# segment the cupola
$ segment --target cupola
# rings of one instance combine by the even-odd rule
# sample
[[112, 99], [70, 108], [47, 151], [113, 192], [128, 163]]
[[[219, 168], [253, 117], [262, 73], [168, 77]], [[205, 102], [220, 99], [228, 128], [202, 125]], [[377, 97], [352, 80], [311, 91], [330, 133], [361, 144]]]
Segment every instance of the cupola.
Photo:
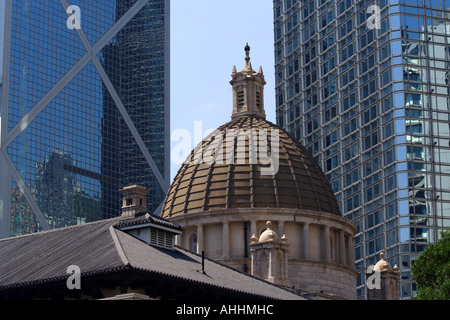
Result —
[[263, 75], [262, 66], [257, 73], [252, 68], [250, 60], [250, 46], [247, 44], [245, 48], [246, 56], [245, 60], [246, 62], [244, 67], [240, 72], [236, 72], [236, 66], [233, 67], [231, 84], [233, 92], [233, 107], [232, 118], [244, 116], [252, 116], [265, 118], [264, 101], [264, 87], [266, 83]]
[[181, 227], [167, 220], [153, 214], [147, 213], [146, 201], [146, 197], [149, 191], [144, 187], [136, 185], [132, 185], [120, 190], [123, 194], [122, 219], [116, 226], [119, 229], [126, 232], [131, 235], [152, 246], [172, 250], [174, 250], [176, 236], [182, 234]]

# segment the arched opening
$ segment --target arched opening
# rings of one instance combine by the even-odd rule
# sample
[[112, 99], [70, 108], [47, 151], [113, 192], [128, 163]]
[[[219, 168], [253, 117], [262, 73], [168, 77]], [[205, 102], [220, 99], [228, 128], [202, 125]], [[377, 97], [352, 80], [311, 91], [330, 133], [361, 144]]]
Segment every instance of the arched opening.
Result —
[[244, 96], [245, 96], [244, 90], [240, 89], [239, 90], [237, 93], [237, 103], [238, 111], [241, 111], [244, 106], [245, 102]]

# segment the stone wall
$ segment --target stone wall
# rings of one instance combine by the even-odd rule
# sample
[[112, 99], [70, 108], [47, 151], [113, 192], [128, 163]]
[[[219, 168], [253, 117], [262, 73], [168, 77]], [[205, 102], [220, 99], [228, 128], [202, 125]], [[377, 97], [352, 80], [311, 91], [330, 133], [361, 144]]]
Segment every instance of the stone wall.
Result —
[[331, 262], [316, 261], [296, 259], [289, 259], [289, 278], [295, 289], [299, 289], [301, 293], [319, 293], [331, 295], [338, 299], [356, 299], [356, 286], [357, 272], [345, 266]]

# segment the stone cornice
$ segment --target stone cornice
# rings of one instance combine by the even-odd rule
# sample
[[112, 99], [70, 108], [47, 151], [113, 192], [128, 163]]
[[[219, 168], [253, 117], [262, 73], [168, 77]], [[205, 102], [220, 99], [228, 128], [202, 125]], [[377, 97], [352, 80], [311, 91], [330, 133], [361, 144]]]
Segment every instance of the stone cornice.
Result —
[[330, 213], [299, 209], [269, 208], [240, 208], [236, 209], [229, 209], [206, 211], [195, 213], [191, 213], [167, 219], [181, 226], [207, 224], [226, 222], [251, 221], [269, 221], [290, 222], [307, 223], [328, 226], [333, 229], [338, 229], [335, 224], [340, 224], [351, 233], [355, 234], [357, 229], [356, 224], [347, 218], [338, 216]]

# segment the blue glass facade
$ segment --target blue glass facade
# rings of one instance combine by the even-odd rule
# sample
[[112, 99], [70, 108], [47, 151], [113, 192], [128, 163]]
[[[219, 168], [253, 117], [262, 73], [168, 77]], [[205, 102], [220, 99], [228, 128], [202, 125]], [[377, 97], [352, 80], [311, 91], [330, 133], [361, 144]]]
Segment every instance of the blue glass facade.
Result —
[[[355, 238], [355, 254], [358, 277], [358, 297], [363, 298], [366, 293], [364, 271], [378, 260], [380, 251], [384, 251], [389, 262], [400, 266], [402, 299], [412, 297], [416, 289], [410, 273], [412, 263], [429, 244], [438, 241], [441, 230], [450, 228], [450, 131], [449, 127], [450, 109], [448, 73], [450, 61], [450, 1], [414, 0], [374, 0], [370, 1], [346, 0], [274, 0], [274, 11], [276, 90], [276, 109], [277, 123], [297, 137], [310, 151], [326, 173], [338, 199], [343, 214], [357, 224], [358, 232]], [[379, 9], [375, 28], [372, 24], [374, 20], [372, 5]]]
[[69, 28], [66, 21], [73, 16], [66, 13], [67, 1], [16, 0], [7, 2], [0, 18], [5, 26], [2, 64], [3, 76], [1, 91], [1, 117], [0, 190], [4, 191], [0, 200], [0, 236], [4, 237], [91, 221], [118, 215], [121, 204], [119, 190], [125, 186], [135, 184], [143, 185], [150, 190], [148, 201], [150, 211], [156, 210], [163, 200], [169, 181], [169, 152], [168, 148], [169, 116], [169, 0], [69, 1], [80, 9], [80, 29]]

